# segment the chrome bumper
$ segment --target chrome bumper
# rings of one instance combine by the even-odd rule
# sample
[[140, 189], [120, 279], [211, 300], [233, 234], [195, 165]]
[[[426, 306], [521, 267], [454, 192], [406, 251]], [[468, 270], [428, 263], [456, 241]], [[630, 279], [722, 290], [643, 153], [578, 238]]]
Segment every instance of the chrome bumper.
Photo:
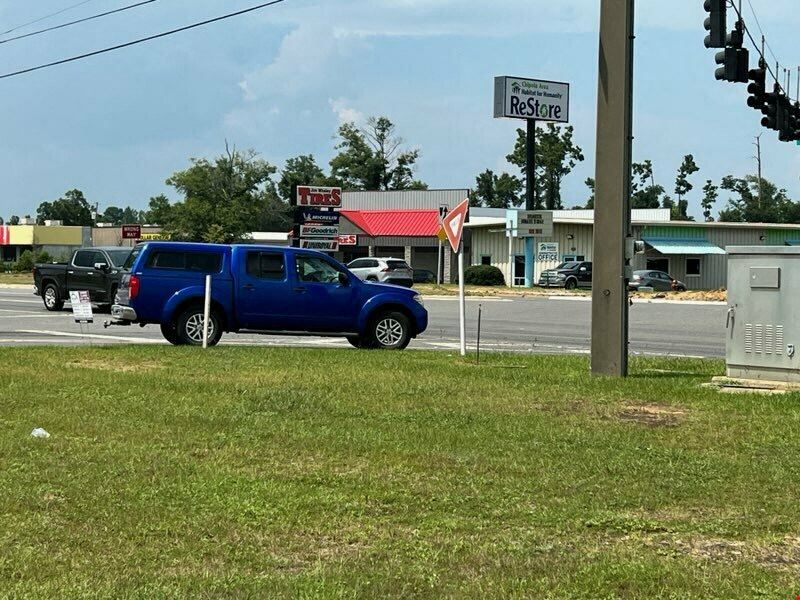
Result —
[[114, 320], [131, 321], [137, 321], [137, 315], [134, 309], [129, 306], [119, 305], [112, 305], [111, 312], [112, 317]]

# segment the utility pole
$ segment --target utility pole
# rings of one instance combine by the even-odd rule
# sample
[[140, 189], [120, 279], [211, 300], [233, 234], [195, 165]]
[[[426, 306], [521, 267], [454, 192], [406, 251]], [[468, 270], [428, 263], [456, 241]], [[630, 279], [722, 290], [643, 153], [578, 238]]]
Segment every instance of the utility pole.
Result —
[[762, 172], [762, 166], [761, 151], [760, 140], [762, 133], [755, 137], [755, 145], [757, 149], [757, 155], [756, 155], [758, 174], [759, 201], [758, 204], [760, 210], [763, 205], [763, 195]]
[[593, 269], [592, 312], [592, 353], [591, 362], [593, 374], [623, 377], [628, 373], [628, 284], [629, 270], [626, 255], [627, 238], [631, 236], [630, 213], [630, 193], [632, 146], [633, 47], [634, 41], [634, 0], [601, 0], [596, 168], [596, 186]]

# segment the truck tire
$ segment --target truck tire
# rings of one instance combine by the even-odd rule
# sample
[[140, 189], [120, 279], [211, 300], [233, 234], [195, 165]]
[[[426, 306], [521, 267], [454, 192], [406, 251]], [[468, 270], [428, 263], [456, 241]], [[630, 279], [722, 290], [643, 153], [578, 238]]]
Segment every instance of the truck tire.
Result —
[[163, 336], [170, 344], [175, 345], [182, 345], [178, 338], [176, 329], [174, 323], [163, 323], [160, 325], [160, 329]]
[[[204, 310], [202, 305], [194, 305], [184, 310], [178, 317], [175, 323], [176, 335], [179, 344], [198, 346], [202, 346], [203, 340], [203, 330]], [[220, 319], [213, 309], [210, 313], [208, 345], [213, 346], [218, 343], [222, 335]]]
[[45, 287], [42, 293], [42, 297], [45, 308], [49, 311], [59, 311], [63, 309], [64, 301], [60, 296], [57, 286], [53, 283], [49, 283]]
[[565, 290], [573, 290], [577, 288], [577, 281], [574, 279], [568, 279], [565, 284]]
[[395, 311], [380, 313], [376, 318], [372, 320], [366, 338], [367, 343], [373, 348], [387, 350], [401, 350], [407, 347], [411, 339], [410, 332], [410, 323], [409, 319], [405, 314]]

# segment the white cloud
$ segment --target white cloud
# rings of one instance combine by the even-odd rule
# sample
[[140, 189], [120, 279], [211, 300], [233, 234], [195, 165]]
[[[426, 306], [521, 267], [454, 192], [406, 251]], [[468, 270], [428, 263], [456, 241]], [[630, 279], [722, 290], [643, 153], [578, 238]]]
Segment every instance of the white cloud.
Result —
[[338, 98], [337, 100], [329, 99], [329, 103], [333, 112], [337, 117], [339, 125], [347, 123], [363, 124], [365, 115], [356, 109], [351, 107], [345, 98]]

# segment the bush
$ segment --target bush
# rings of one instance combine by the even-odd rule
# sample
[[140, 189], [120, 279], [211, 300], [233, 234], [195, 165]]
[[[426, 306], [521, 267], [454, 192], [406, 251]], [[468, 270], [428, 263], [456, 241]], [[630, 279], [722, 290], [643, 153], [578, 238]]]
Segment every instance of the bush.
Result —
[[35, 255], [34, 262], [37, 263], [50, 263], [54, 261], [53, 257], [46, 251], [44, 250]]
[[478, 265], [469, 267], [465, 271], [464, 278], [465, 284], [470, 285], [495, 286], [505, 286], [506, 284], [504, 276], [500, 269], [494, 266], [488, 265]]
[[35, 262], [33, 253], [29, 250], [25, 250], [20, 256], [18, 260], [14, 266], [14, 271], [18, 273], [28, 272], [32, 272]]

